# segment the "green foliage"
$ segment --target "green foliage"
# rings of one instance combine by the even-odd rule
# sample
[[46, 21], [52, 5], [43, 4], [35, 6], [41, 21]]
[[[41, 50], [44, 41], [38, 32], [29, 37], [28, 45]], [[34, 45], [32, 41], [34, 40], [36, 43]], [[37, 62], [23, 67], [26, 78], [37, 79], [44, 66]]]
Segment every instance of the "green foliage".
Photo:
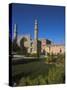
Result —
[[[64, 64], [65, 66], [64, 62], [65, 56], [63, 55], [57, 54], [59, 55], [49, 55], [48, 57], [44, 57], [43, 60], [32, 60], [32, 61], [27, 63], [14, 65], [12, 69], [13, 71], [13, 75], [17, 80], [14, 81], [18, 83], [16, 84], [20, 86], [33, 85], [41, 85], [45, 84], [43, 85], [48, 84], [56, 84], [65, 83], [65, 68]], [[37, 55], [35, 54], [31, 55], [33, 56]], [[19, 78], [16, 77], [17, 74]]]
[[12, 47], [13, 51], [17, 53], [17, 54], [26, 55], [27, 53], [27, 49], [24, 45], [24, 43], [26, 40], [27, 39], [23, 37], [20, 42], [20, 46], [21, 46], [20, 48], [16, 42], [16, 38], [12, 43]]
[[24, 85], [22, 86], [27, 85], [39, 85], [52, 84], [57, 84], [64, 83], [65, 82], [64, 77], [65, 73], [64, 75], [64, 70], [62, 66], [60, 67], [61, 66], [57, 67], [58, 66], [54, 67], [53, 67], [49, 69], [48, 75], [45, 76], [44, 74], [40, 74], [36, 76], [35, 75], [33, 79], [31, 76], [24, 77], [26, 78], [21, 78], [19, 84], [20, 85]]
[[44, 62], [48, 63], [49, 61], [49, 57], [46, 57], [42, 60], [44, 60]]
[[33, 53], [28, 55], [31, 57], [37, 57], [37, 54], [35, 53]]
[[23, 78], [22, 77], [19, 83], [19, 86], [30, 85], [42, 85], [46, 84], [46, 82], [45, 77], [44, 79], [42, 75], [38, 75], [38, 76], [32, 79], [32, 78], [28, 76], [29, 77]]
[[14, 52], [16, 52], [18, 48], [18, 46], [16, 42], [16, 40], [14, 40], [12, 44], [12, 48]]
[[23, 76], [19, 82], [19, 86], [25, 86], [26, 85], [26, 81], [24, 77]]
[[45, 76], [45, 79], [43, 75], [39, 75], [37, 79], [38, 79], [38, 84], [41, 85], [47, 84], [46, 80], [47, 80]]
[[65, 62], [65, 55], [64, 54], [60, 54], [56, 55], [52, 54], [53, 55], [47, 55], [49, 56], [45, 57], [45, 60], [44, 58], [45, 62], [52, 63], [56, 63], [61, 64], [59, 63], [64, 64]]
[[38, 80], [36, 78], [32, 79], [29, 77], [27, 77], [26, 81], [28, 84], [29, 85], [37, 85], [38, 84]]
[[58, 54], [57, 57], [57, 62], [60, 63], [64, 64], [65, 62], [65, 54]]
[[64, 81], [64, 74], [65, 76], [64, 71], [64, 67], [61, 66], [57, 67], [58, 66], [51, 68], [48, 73], [48, 83], [51, 84], [57, 84], [65, 82]]

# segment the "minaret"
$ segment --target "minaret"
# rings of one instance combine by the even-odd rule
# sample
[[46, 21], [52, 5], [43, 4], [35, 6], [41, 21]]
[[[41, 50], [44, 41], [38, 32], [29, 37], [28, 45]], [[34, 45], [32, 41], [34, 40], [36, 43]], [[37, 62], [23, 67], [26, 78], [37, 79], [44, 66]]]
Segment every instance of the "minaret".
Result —
[[36, 18], [35, 22], [35, 26], [34, 30], [35, 28], [34, 33], [34, 39], [37, 40], [38, 40], [38, 23]]
[[38, 53], [38, 23], [36, 18], [35, 22], [34, 31], [34, 43], [35, 41], [34, 45], [34, 49], [36, 54]]
[[17, 43], [17, 26], [18, 25], [14, 24], [14, 41], [15, 39]]

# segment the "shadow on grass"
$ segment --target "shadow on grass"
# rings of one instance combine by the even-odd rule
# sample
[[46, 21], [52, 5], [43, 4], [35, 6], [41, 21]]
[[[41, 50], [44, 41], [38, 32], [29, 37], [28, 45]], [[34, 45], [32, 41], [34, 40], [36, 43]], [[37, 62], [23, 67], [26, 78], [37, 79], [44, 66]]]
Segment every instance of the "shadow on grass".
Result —
[[[24, 65], [24, 64], [21, 64], [21, 67], [19, 68], [19, 66], [17, 66], [14, 69], [16, 69], [16, 71], [17, 73], [16, 74], [13, 74], [13, 82], [16, 82], [17, 85], [18, 85], [20, 80], [21, 80], [21, 78], [25, 78], [28, 77], [28, 76], [31, 77], [32, 79], [39, 76], [38, 75], [41, 75], [44, 76], [44, 77], [48, 75], [48, 72], [50, 68], [54, 67], [55, 65], [54, 64], [45, 64], [44, 62], [40, 61], [38, 62], [37, 60], [36, 62], [32, 62]], [[20, 73], [17, 72], [21, 69]], [[48, 84], [48, 81], [46, 80], [46, 82]], [[19, 68], [19, 70], [17, 70]], [[14, 65], [14, 66], [16, 66]], [[15, 72], [15, 71], [13, 73]]]

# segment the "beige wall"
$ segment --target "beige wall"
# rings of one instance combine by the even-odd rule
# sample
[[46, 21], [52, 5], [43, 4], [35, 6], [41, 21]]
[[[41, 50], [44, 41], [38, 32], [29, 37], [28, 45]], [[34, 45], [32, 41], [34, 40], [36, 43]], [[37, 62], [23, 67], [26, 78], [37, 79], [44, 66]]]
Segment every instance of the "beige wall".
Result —
[[[43, 47], [42, 50], [42, 51], [45, 50], [46, 52], [51, 54], [51, 53], [55, 54], [62, 53], [66, 52], [65, 51], [64, 45], [47, 45]], [[60, 52], [60, 51], [61, 51], [62, 52]]]

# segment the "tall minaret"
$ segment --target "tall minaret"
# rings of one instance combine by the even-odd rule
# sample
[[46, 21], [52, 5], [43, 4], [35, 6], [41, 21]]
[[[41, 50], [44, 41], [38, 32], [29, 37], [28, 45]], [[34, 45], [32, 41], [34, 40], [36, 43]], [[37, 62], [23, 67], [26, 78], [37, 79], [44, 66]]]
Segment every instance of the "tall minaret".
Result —
[[34, 39], [37, 40], [38, 40], [38, 23], [36, 18], [35, 23], [34, 34]]
[[17, 43], [17, 26], [18, 25], [14, 24], [14, 41], [15, 39]]
[[38, 53], [38, 23], [36, 18], [35, 22], [34, 31], [34, 43], [35, 41], [34, 45], [34, 49], [36, 54]]

